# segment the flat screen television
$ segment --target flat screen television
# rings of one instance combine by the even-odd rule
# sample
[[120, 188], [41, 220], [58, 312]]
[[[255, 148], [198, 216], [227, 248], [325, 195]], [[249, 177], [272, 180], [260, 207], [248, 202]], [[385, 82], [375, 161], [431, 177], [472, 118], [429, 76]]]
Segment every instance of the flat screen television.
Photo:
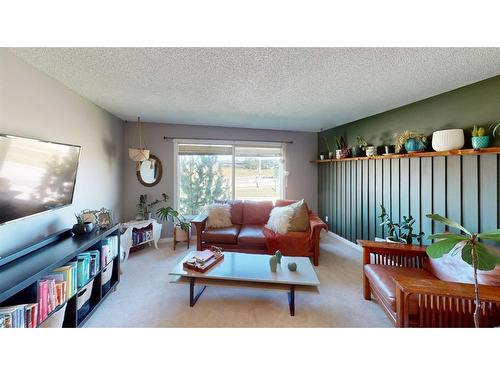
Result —
[[0, 225], [47, 211], [66, 206], [72, 204], [74, 192], [80, 152], [80, 146], [69, 145], [26, 138], [0, 134]]

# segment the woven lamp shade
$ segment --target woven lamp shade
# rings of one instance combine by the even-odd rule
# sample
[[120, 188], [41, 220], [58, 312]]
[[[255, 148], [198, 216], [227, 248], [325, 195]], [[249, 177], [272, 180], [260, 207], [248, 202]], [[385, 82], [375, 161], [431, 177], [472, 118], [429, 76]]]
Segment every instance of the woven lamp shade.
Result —
[[150, 152], [150, 150], [145, 149], [133, 148], [129, 148], [129, 157], [133, 160], [137, 162], [141, 162], [144, 161], [149, 160]]

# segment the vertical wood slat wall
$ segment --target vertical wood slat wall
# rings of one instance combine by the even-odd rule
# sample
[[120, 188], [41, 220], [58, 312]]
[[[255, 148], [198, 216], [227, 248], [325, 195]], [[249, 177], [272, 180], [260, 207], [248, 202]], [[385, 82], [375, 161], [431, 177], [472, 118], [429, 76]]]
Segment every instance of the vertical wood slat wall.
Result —
[[484, 155], [440, 156], [433, 157], [354, 160], [318, 164], [319, 172], [319, 215], [329, 225], [329, 230], [353, 242], [359, 239], [371, 239], [385, 236], [384, 229], [379, 224], [380, 204], [383, 204], [395, 222], [401, 221], [403, 216], [412, 215], [415, 219], [414, 233], [418, 233], [421, 229], [426, 235], [423, 244], [428, 244], [427, 235], [444, 230], [443, 226], [428, 219], [425, 215], [429, 213], [437, 213], [456, 221], [473, 231], [484, 231], [498, 228], [500, 213], [499, 196], [500, 156], [496, 154]]

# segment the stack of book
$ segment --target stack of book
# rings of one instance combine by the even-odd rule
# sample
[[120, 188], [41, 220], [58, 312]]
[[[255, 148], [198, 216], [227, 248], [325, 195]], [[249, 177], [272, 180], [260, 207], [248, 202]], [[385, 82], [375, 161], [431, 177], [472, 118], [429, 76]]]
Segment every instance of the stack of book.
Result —
[[118, 236], [112, 236], [105, 238], [102, 242], [101, 252], [102, 260], [103, 267], [104, 267], [109, 264], [118, 253]]
[[50, 313], [63, 304], [77, 292], [78, 284], [77, 286], [78, 275], [77, 271], [78, 267], [78, 262], [70, 262], [66, 265], [55, 269], [48, 275], [39, 281], [38, 286], [38, 302], [39, 306], [38, 311], [39, 315], [38, 318], [39, 322], [44, 321]]
[[100, 254], [99, 250], [92, 250], [87, 252], [82, 253], [77, 256], [77, 284], [78, 288], [82, 287], [93, 277], [97, 274], [99, 270]]
[[153, 233], [151, 229], [139, 229], [135, 230], [135, 228], [132, 232], [132, 240], [133, 246], [137, 246], [138, 245], [152, 240], [153, 238]]
[[13, 306], [5, 307], [0, 307], [0, 328], [36, 328], [38, 324], [38, 306], [37, 302], [32, 304], [25, 304]]

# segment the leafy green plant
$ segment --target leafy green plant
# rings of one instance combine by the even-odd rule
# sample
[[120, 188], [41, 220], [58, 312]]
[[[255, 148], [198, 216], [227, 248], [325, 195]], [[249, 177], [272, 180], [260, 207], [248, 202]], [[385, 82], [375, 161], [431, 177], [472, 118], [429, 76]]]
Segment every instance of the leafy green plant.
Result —
[[474, 297], [475, 301], [474, 322], [476, 327], [479, 327], [480, 304], [480, 300], [477, 276], [477, 270], [483, 270], [485, 271], [492, 270], [498, 265], [500, 265], [500, 255], [489, 250], [480, 240], [490, 240], [500, 242], [500, 229], [482, 233], [473, 233], [454, 221], [437, 214], [430, 214], [425, 215], [432, 220], [437, 221], [449, 227], [455, 228], [459, 230], [460, 234], [447, 232], [430, 235], [427, 239], [438, 240], [427, 247], [426, 252], [432, 258], [439, 258], [451, 252], [455, 255], [461, 252], [462, 260], [473, 267], [474, 279]]
[[162, 202], [166, 202], [169, 198], [167, 194], [163, 193], [161, 195], [161, 199], [156, 199], [155, 201], [148, 203], [148, 198], [147, 194], [141, 194], [139, 198], [139, 202], [136, 206], [139, 214], [143, 215], [143, 217], [150, 213], [153, 207], [157, 205]]
[[333, 152], [327, 139], [325, 135], [323, 133], [322, 137], [326, 147], [329, 154]]
[[403, 216], [403, 221], [399, 223], [394, 223], [387, 212], [383, 205], [380, 205], [381, 213], [378, 217], [382, 220], [381, 226], [385, 226], [387, 231], [386, 239], [391, 241], [409, 244], [413, 244], [413, 239], [420, 241], [424, 235], [423, 231], [417, 234], [413, 234], [413, 226], [415, 222], [414, 218], [411, 215], [407, 216]]
[[363, 149], [365, 149], [368, 145], [367, 141], [361, 136], [357, 136], [357, 145]]
[[337, 138], [336, 139], [336, 145], [338, 150], [347, 150], [348, 148], [347, 142], [346, 142], [344, 137], [342, 136]]
[[182, 230], [187, 231], [191, 228], [191, 224], [185, 218], [185, 217], [176, 210], [169, 206], [164, 207], [160, 207], [157, 211], [158, 218], [163, 221], [171, 221], [174, 225], [178, 225]]

